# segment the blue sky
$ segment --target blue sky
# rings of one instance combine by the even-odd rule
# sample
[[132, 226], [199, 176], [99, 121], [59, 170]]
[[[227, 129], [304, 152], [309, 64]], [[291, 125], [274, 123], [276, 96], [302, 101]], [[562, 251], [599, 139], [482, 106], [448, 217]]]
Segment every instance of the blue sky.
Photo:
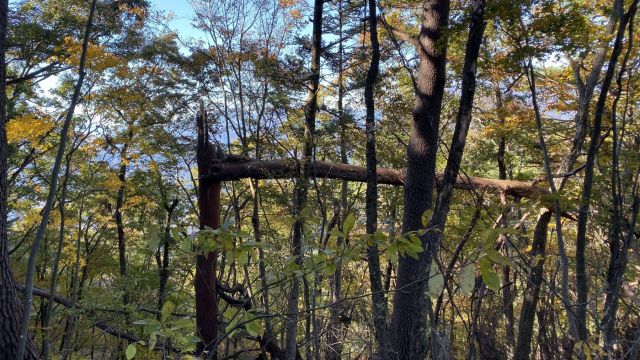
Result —
[[194, 15], [193, 9], [188, 0], [150, 0], [152, 7], [165, 13], [169, 13], [170, 12], [174, 14], [174, 19], [170, 22], [169, 27], [177, 32], [181, 36], [193, 37], [197, 35], [198, 31], [191, 26], [191, 21]]

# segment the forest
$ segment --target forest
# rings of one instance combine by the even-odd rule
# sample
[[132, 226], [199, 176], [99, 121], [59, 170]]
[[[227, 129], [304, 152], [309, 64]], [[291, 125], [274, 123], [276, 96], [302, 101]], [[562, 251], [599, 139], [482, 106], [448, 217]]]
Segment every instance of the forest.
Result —
[[427, 359], [640, 359], [640, 113], [634, 91], [640, 87], [640, 53], [636, 31], [638, 0], [0, 0], [0, 360], [46, 359], [280, 359], [284, 360]]

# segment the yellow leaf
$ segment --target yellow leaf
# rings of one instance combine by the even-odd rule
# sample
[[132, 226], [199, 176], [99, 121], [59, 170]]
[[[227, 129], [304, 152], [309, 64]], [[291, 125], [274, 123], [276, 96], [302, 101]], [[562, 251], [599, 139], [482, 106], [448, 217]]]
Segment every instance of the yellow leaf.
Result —
[[17, 143], [21, 141], [28, 141], [32, 143], [37, 142], [40, 138], [54, 128], [54, 122], [49, 117], [44, 115], [31, 113], [31, 114], [22, 115], [9, 121], [7, 125], [7, 141], [10, 143]]

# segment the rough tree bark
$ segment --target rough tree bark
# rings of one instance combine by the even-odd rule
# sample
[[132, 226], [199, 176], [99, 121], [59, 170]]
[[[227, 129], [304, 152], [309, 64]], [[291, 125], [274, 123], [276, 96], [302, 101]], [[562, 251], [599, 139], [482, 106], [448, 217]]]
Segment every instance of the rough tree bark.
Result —
[[[217, 252], [196, 255], [196, 272], [194, 281], [196, 304], [196, 332], [201, 341], [197, 345], [196, 354], [200, 355], [207, 351], [209, 358], [216, 359], [216, 352], [218, 308], [216, 266], [217, 260]], [[220, 227], [220, 182], [199, 181], [198, 198], [200, 229], [207, 227], [215, 229]], [[210, 142], [206, 113], [202, 104], [196, 120], [198, 137], [197, 150], [197, 161], [199, 174], [206, 174], [210, 163], [217, 153]]]
[[[0, 0], [0, 334], [0, 359], [5, 360], [14, 359], [18, 345], [19, 335], [19, 323], [22, 313], [22, 309], [14, 285], [14, 280], [10, 265], [10, 260], [8, 252], [7, 223], [7, 204], [8, 194], [7, 171], [7, 158], [8, 154], [6, 132], [7, 115], [6, 110], [6, 93], [5, 89], [6, 77], [6, 65], [5, 60], [8, 7], [8, 0]], [[26, 339], [26, 346], [25, 359], [37, 359], [34, 346], [30, 339]]]
[[[407, 170], [404, 191], [405, 206], [403, 220], [403, 233], [419, 230], [422, 226], [421, 217], [425, 211], [432, 208], [432, 191], [436, 183], [435, 169], [441, 109], [446, 79], [446, 35], [450, 6], [450, 0], [426, 0], [423, 4], [422, 22], [418, 46], [420, 61], [418, 75], [416, 79], [416, 102], [414, 107], [412, 128], [407, 153]], [[392, 346], [398, 359], [422, 359], [426, 356], [427, 338], [427, 302], [423, 293], [426, 289], [428, 261], [428, 251], [424, 251], [417, 259], [406, 257], [400, 258], [397, 273], [396, 292], [394, 296], [394, 310], [391, 321]]]
[[[447, 163], [432, 216], [422, 240], [425, 250], [417, 260], [405, 257], [399, 261], [397, 288], [395, 295], [392, 321], [393, 345], [398, 357], [402, 359], [421, 359], [425, 357], [427, 346], [427, 310], [431, 308], [426, 295], [431, 260], [438, 250], [442, 232], [447, 220], [453, 188], [457, 181], [471, 118], [476, 82], [477, 61], [485, 27], [484, 12], [485, 0], [478, 0], [471, 3], [471, 20], [462, 75], [462, 93]], [[435, 169], [440, 112], [445, 80], [445, 61], [446, 44], [442, 31], [446, 28], [450, 3], [446, 1], [425, 1], [423, 23], [420, 36], [420, 66], [417, 84], [417, 98], [412, 132], [408, 149], [408, 163], [405, 194], [404, 232], [419, 230], [422, 225], [422, 216], [425, 210], [431, 207], [432, 188], [436, 180]], [[432, 347], [432, 357], [437, 358], [444, 354], [440, 348]], [[432, 325], [431, 337], [437, 336]]]
[[[439, 189], [438, 196], [434, 208], [434, 212], [428, 226], [426, 235], [429, 247], [426, 248], [429, 253], [428, 264], [426, 268], [428, 273], [430, 267], [430, 263], [436, 256], [439, 249], [442, 236], [447, 220], [454, 187], [458, 178], [468, 132], [472, 118], [473, 104], [476, 86], [477, 62], [486, 24], [485, 17], [485, 0], [476, 0], [471, 3], [471, 20], [469, 34], [466, 45], [464, 63], [462, 73], [462, 82], [461, 97], [455, 127], [444, 173]], [[441, 345], [437, 331], [437, 325], [434, 318], [431, 318], [431, 345], [432, 358], [448, 358], [447, 351]]]

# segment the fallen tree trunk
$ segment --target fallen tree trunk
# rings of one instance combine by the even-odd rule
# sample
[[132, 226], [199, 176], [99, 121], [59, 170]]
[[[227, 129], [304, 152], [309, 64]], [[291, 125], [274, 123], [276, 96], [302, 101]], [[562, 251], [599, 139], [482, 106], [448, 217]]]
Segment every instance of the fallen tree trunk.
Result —
[[[234, 181], [245, 178], [260, 179], [283, 179], [295, 177], [299, 172], [301, 163], [297, 159], [274, 160], [262, 160], [233, 156], [211, 162], [209, 173], [200, 176], [200, 180], [204, 182]], [[511, 196], [536, 199], [549, 194], [548, 190], [538, 186], [531, 182], [495, 179], [460, 175], [454, 185], [455, 189], [470, 190], [487, 190], [501, 192]], [[321, 161], [311, 162], [311, 174], [318, 178], [338, 179], [357, 182], [366, 182], [366, 167], [354, 165]], [[405, 184], [405, 169], [377, 168], [377, 180], [379, 184], [400, 186]], [[438, 185], [442, 179], [442, 174], [436, 174]]]

